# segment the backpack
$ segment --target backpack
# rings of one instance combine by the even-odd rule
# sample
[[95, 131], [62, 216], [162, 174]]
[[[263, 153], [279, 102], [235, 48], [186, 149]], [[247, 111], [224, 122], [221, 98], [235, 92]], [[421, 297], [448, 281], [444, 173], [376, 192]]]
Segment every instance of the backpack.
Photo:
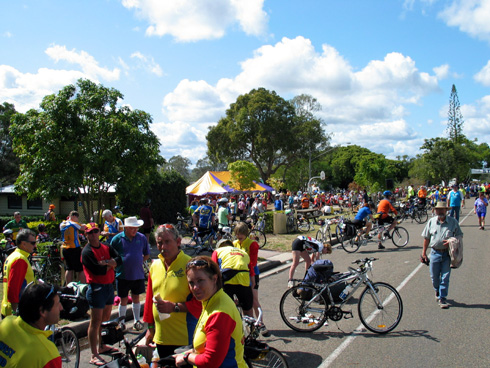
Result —
[[44, 214], [44, 220], [46, 221], [50, 221], [50, 212], [49, 210], [45, 213]]
[[[329, 260], [325, 260], [321, 259], [314, 262], [308, 269], [303, 280], [305, 282], [325, 283], [329, 282], [333, 282], [339, 279], [342, 275], [334, 271], [333, 263]], [[344, 281], [330, 288], [331, 293], [335, 303], [338, 303], [342, 301], [339, 296], [346, 286], [347, 285]], [[301, 290], [299, 293], [301, 299], [306, 300], [310, 299], [313, 296], [305, 290]], [[329, 298], [327, 290], [321, 295], [323, 295], [327, 303], [329, 303]]]

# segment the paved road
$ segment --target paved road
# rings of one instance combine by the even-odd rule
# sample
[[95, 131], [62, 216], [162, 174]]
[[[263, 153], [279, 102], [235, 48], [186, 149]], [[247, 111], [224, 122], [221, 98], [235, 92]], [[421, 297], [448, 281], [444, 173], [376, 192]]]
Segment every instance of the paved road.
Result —
[[[465, 255], [462, 267], [452, 272], [449, 299], [451, 309], [441, 310], [437, 305], [431, 285], [428, 267], [419, 263], [422, 241], [420, 234], [425, 226], [414, 223], [402, 223], [410, 233], [409, 245], [400, 249], [388, 244], [386, 251], [378, 251], [375, 243], [371, 243], [354, 254], [347, 254], [341, 249], [335, 249], [330, 257], [337, 271], [344, 271], [354, 259], [370, 256], [380, 257], [375, 263], [372, 277], [373, 281], [385, 281], [398, 288], [404, 302], [404, 315], [398, 327], [389, 335], [379, 335], [366, 331], [360, 323], [354, 303], [352, 310], [355, 318], [335, 322], [312, 333], [300, 333], [290, 330], [282, 321], [279, 314], [279, 301], [287, 285], [288, 267], [264, 274], [260, 287], [261, 302], [265, 313], [265, 321], [273, 335], [265, 340], [285, 354], [291, 368], [320, 367], [437, 367], [441, 366], [458, 367], [490, 367], [488, 335], [490, 325], [489, 302], [488, 265], [490, 260], [488, 231], [478, 230], [476, 215], [467, 215], [467, 209], [461, 217], [461, 225], [464, 233]], [[87, 351], [83, 355], [81, 367], [89, 367]], [[296, 277], [300, 278], [305, 270], [301, 264], [297, 269]]]

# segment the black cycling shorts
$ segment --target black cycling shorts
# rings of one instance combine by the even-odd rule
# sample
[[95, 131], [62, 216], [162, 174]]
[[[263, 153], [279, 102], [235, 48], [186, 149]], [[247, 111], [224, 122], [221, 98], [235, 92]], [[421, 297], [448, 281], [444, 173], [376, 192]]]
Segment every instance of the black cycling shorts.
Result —
[[223, 289], [232, 299], [235, 294], [243, 310], [247, 311], [253, 308], [253, 295], [252, 290], [250, 286], [237, 285], [229, 284], [224, 284]]
[[378, 224], [381, 225], [388, 224], [392, 224], [394, 222], [394, 218], [390, 216], [386, 216], [388, 217], [382, 218], [380, 217], [378, 220]]
[[358, 229], [364, 227], [366, 225], [366, 221], [364, 220], [357, 220], [355, 219], [350, 222]]

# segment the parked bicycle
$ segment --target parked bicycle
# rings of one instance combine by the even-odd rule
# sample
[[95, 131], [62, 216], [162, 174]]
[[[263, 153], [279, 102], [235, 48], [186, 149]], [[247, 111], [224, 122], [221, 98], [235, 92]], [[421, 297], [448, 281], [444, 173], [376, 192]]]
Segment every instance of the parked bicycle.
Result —
[[294, 208], [284, 211], [287, 217], [286, 220], [286, 230], [288, 234], [296, 232], [298, 230], [297, 227], [297, 223], [294, 216], [295, 212]]
[[[204, 234], [199, 233], [197, 228], [194, 228], [192, 237], [190, 239], [186, 239], [182, 241], [181, 247], [184, 252], [190, 256], [198, 255], [203, 252], [208, 252], [212, 253], [217, 243], [220, 239], [219, 233], [212, 228], [210, 228], [208, 233]], [[211, 238], [212, 240], [212, 246], [211, 243]]]
[[319, 220], [318, 223], [320, 225], [320, 229], [317, 231], [315, 239], [323, 243], [330, 243], [332, 246], [333, 238], [334, 236], [337, 240], [336, 233], [332, 233], [332, 225], [334, 225], [338, 223], [338, 218], [331, 218], [333, 219]]
[[191, 234], [192, 234], [192, 217], [188, 217], [186, 218], [179, 212], [177, 212], [176, 219], [177, 219], [176, 228], [181, 235], [184, 236]]
[[[390, 238], [395, 246], [401, 248], [407, 245], [409, 241], [409, 233], [404, 227], [396, 226], [389, 233], [388, 230], [391, 224], [386, 224], [380, 225], [376, 222], [375, 222], [372, 229], [369, 234], [363, 234], [362, 228], [357, 229], [353, 224], [345, 223], [344, 226], [345, 226], [341, 243], [344, 250], [349, 253], [354, 253], [362, 246], [366, 246], [368, 242], [378, 242], [377, 235], [381, 233], [381, 242], [383, 243], [386, 239]], [[345, 228], [350, 227], [350, 232]]]
[[[366, 258], [357, 260], [351, 263], [359, 265], [357, 269], [348, 266], [349, 271], [335, 275], [334, 280], [326, 283], [314, 283], [301, 280], [292, 280], [300, 283], [285, 292], [280, 301], [280, 313], [283, 320], [289, 328], [299, 332], [314, 331], [322, 327], [328, 319], [335, 321], [352, 317], [352, 311], [345, 310], [346, 304], [361, 286], [365, 286], [358, 300], [358, 314], [363, 325], [370, 331], [381, 334], [390, 332], [399, 324], [403, 313], [403, 305], [401, 297], [394, 287], [384, 282], [372, 282], [368, 275], [368, 271], [372, 271], [373, 263], [378, 258]], [[340, 302], [336, 303], [330, 290], [340, 283], [348, 283], [340, 295]]]
[[249, 234], [249, 238], [257, 242], [259, 246], [259, 248], [263, 248], [266, 244], [267, 240], [265, 232], [266, 223], [265, 219], [265, 215], [261, 215], [263, 216], [258, 217], [254, 224], [253, 224]]
[[60, 241], [56, 238], [52, 243], [45, 246], [41, 255], [35, 254], [30, 257], [31, 264], [35, 277], [49, 283], [59, 285], [64, 285], [65, 266], [61, 258], [60, 249], [59, 245]]
[[405, 219], [410, 218], [420, 224], [422, 224], [428, 221], [428, 213], [426, 207], [419, 206], [414, 200], [410, 200], [400, 204], [399, 209], [399, 223], [403, 222]]

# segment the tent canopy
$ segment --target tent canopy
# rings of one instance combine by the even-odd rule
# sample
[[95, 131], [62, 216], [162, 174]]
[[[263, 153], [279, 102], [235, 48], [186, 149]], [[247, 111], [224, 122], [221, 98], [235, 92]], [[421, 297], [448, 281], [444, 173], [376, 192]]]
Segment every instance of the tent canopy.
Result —
[[[218, 194], [238, 192], [238, 191], [225, 184], [231, 179], [231, 175], [229, 171], [208, 171], [197, 181], [186, 188], [186, 194], [191, 195], [198, 196], [202, 196], [208, 194]], [[254, 180], [255, 186], [248, 191], [261, 191], [261, 192], [274, 190], [269, 186], [262, 183], [256, 183]]]

